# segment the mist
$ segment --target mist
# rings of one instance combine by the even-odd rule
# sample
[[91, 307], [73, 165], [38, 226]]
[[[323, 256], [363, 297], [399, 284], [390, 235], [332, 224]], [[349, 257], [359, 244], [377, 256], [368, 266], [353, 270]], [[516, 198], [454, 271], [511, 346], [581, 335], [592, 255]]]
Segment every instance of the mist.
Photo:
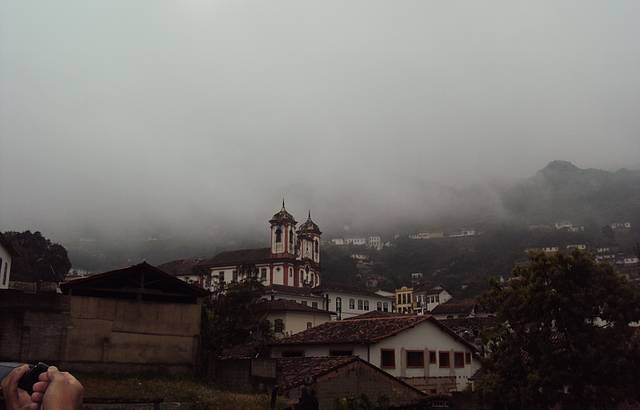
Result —
[[[6, 0], [0, 3], [0, 230], [41, 230], [55, 239], [104, 236], [125, 237], [159, 235], [218, 237], [234, 232], [242, 237], [262, 232], [283, 198], [299, 221], [310, 210], [322, 229], [340, 233], [345, 228], [379, 230], [416, 220], [434, 223], [443, 215], [486, 206], [488, 212], [500, 212], [493, 188], [531, 175], [553, 159], [570, 160], [580, 167], [640, 169], [640, 26], [640, 4], [636, 1], [489, 1], [485, 2], [291, 1], [85, 1], [45, 2]], [[460, 191], [478, 201], [454, 202]]]

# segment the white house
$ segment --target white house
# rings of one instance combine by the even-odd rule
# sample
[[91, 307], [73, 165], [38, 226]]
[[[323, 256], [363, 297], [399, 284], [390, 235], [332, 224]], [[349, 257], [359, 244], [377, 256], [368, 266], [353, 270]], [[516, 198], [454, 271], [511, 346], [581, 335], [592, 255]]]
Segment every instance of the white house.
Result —
[[616, 230], [623, 230], [630, 229], [631, 227], [631, 223], [629, 222], [615, 222], [610, 224], [611, 229]]
[[419, 240], [426, 240], [440, 238], [444, 238], [444, 232], [421, 232], [410, 235], [409, 236], [410, 239]]
[[328, 310], [325, 298], [319, 289], [307, 288], [309, 287], [299, 288], [278, 285], [265, 286], [265, 294], [262, 298], [269, 300], [287, 300], [297, 302], [304, 305], [323, 310]]
[[452, 299], [452, 295], [441, 286], [428, 286], [423, 286], [415, 287], [413, 291], [413, 296], [415, 303], [415, 310], [417, 314], [421, 315], [432, 311], [435, 307]]
[[328, 322], [297, 334], [277, 341], [272, 347], [272, 357], [303, 357], [356, 356], [380, 368], [389, 374], [425, 392], [433, 394], [444, 394], [454, 391], [461, 391], [470, 386], [470, 377], [481, 368], [476, 348], [431, 316], [395, 315], [370, 318], [355, 318], [348, 320]]
[[566, 246], [566, 249], [570, 250], [574, 249], [581, 250], [586, 250], [587, 248], [588, 247], [584, 244], [571, 244]]
[[473, 229], [461, 229], [460, 231], [453, 233], [449, 234], [448, 236], [452, 238], [461, 237], [468, 237], [475, 236], [477, 232]]
[[322, 324], [331, 320], [331, 315], [334, 313], [321, 309], [315, 308], [306, 304], [284, 299], [277, 300], [264, 300], [254, 305], [254, 310], [269, 322], [276, 338], [280, 338], [292, 335]]
[[336, 313], [338, 319], [347, 319], [372, 311], [389, 312], [393, 312], [393, 298], [380, 295], [366, 290], [344, 287], [334, 287], [329, 288], [325, 286], [321, 291], [328, 303], [327, 309]]
[[16, 253], [7, 240], [0, 234], [0, 289], [8, 289], [9, 287], [10, 276], [12, 264], [12, 258]]
[[367, 240], [367, 243], [368, 247], [378, 250], [378, 251], [382, 249], [383, 245], [382, 240], [380, 236], [375, 235], [373, 236], [369, 236]]
[[367, 239], [363, 237], [353, 237], [349, 238], [345, 238], [344, 241], [346, 245], [363, 246], [367, 244]]

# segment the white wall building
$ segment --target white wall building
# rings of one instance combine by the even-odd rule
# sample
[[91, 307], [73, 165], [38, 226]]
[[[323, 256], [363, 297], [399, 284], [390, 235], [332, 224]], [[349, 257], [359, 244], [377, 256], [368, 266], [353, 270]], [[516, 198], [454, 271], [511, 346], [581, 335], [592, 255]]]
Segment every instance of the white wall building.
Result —
[[481, 368], [476, 348], [449, 329], [430, 316], [392, 316], [390, 317], [367, 318], [328, 322], [279, 341], [272, 348], [272, 356], [277, 358], [298, 356], [315, 357], [354, 355], [380, 368], [386, 372], [428, 393], [440, 394], [463, 390], [470, 386], [470, 377]]
[[335, 312], [338, 320], [351, 318], [371, 311], [393, 312], [393, 298], [382, 296], [375, 293], [357, 289], [337, 288], [323, 288], [322, 292], [328, 302], [328, 310]]
[[351, 237], [349, 238], [345, 238], [344, 241], [346, 245], [361, 246], [363, 246], [367, 244], [367, 239], [363, 237]]
[[0, 234], [0, 289], [8, 289], [9, 287], [10, 278], [12, 263], [12, 258], [15, 252], [8, 242]]
[[382, 249], [383, 245], [382, 240], [380, 236], [374, 235], [376, 236], [369, 236], [367, 242], [368, 247], [378, 250], [378, 251]]
[[303, 303], [284, 299], [276, 300], [265, 300], [259, 303], [254, 306], [255, 311], [262, 316], [263, 319], [268, 321], [275, 337], [280, 338], [292, 335], [322, 324], [331, 320], [332, 312], [316, 308]]
[[409, 236], [410, 239], [419, 240], [426, 240], [440, 238], [444, 238], [444, 232], [421, 232], [410, 235]]
[[567, 245], [566, 248], [567, 249], [572, 250], [570, 249], [586, 250], [587, 248], [588, 247], [584, 244], [569, 244], [571, 245]]
[[441, 286], [425, 286], [413, 288], [413, 297], [415, 301], [415, 312], [420, 315], [433, 311], [435, 307], [452, 299], [452, 295]]

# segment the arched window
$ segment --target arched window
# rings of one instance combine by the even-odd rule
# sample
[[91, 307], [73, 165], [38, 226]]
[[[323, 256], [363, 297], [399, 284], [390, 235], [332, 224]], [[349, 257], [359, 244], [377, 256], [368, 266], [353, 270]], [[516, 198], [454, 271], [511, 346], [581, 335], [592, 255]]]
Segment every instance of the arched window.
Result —
[[284, 331], [284, 323], [282, 319], [275, 319], [274, 322], [274, 332], [277, 333], [283, 333]]
[[289, 243], [292, 247], [294, 240], [294, 233], [293, 229], [290, 229], [289, 234]]
[[278, 243], [282, 242], [282, 231], [280, 227], [278, 227], [275, 232], [276, 238], [276, 243]]
[[314, 243], [315, 248], [315, 252], [316, 254], [319, 253], [319, 241], [316, 239]]

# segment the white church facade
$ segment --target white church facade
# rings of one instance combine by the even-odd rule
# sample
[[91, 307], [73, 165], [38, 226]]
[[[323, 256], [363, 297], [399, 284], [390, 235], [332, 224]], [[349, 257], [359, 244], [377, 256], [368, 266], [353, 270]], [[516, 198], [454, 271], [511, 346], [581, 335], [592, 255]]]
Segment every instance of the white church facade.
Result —
[[265, 286], [278, 285], [298, 288], [303, 287], [313, 288], [320, 286], [320, 242], [321, 232], [317, 224], [312, 221], [310, 211], [306, 221], [299, 226], [297, 221], [286, 209], [283, 200], [282, 209], [270, 218], [270, 247], [266, 248], [235, 250], [223, 252], [199, 264], [199, 270], [207, 273], [203, 284], [205, 288], [213, 290], [222, 285], [239, 281], [251, 276], [258, 278]]

